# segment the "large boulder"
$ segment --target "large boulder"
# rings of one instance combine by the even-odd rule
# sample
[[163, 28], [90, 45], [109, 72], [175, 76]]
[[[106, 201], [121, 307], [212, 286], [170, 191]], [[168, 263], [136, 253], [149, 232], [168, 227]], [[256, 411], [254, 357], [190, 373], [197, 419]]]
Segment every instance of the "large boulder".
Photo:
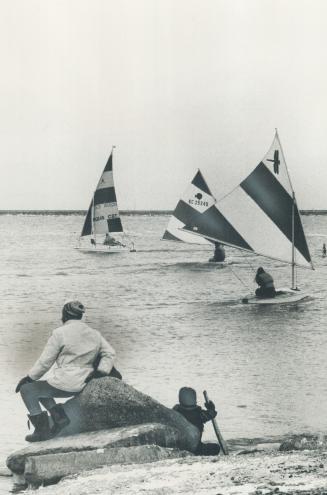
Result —
[[[150, 397], [140, 392], [118, 379], [106, 377], [99, 379], [92, 380], [79, 395], [67, 401], [64, 405], [65, 410], [71, 422], [65, 429], [61, 431], [59, 437], [43, 442], [39, 442], [14, 453], [7, 458], [7, 466], [15, 473], [22, 474], [24, 471], [25, 459], [30, 456], [69, 452], [101, 448], [120, 447], [149, 444], [171, 447], [192, 452], [196, 450], [200, 436], [199, 430], [177, 412], [164, 406]], [[95, 432], [84, 436], [80, 434], [85, 432]]]
[[80, 394], [66, 402], [64, 406], [66, 412], [72, 421], [59, 435], [64, 436], [88, 431], [92, 431], [150, 423], [158, 423], [176, 428], [179, 432], [179, 448], [194, 452], [198, 444], [200, 436], [198, 429], [191, 424], [180, 414], [175, 411], [164, 406], [149, 396], [142, 393], [120, 380], [113, 378], [106, 377], [92, 380]]
[[[38, 465], [43, 464], [48, 471], [52, 461], [60, 465], [63, 463], [62, 459], [67, 459], [67, 463], [66, 470], [75, 469], [76, 460], [85, 458], [87, 451], [90, 462], [90, 466], [92, 466], [92, 459], [100, 458], [101, 462], [105, 463], [115, 456], [116, 449], [126, 449], [124, 455], [128, 457], [128, 449], [140, 446], [156, 446], [167, 447], [171, 449], [177, 447], [179, 443], [179, 431], [174, 427], [154, 423], [134, 426], [110, 429], [84, 433], [63, 437], [54, 438], [47, 441], [31, 443], [26, 447], [11, 454], [7, 459], [7, 466], [13, 473], [19, 475], [24, 474], [26, 479], [26, 464], [31, 463], [31, 459], [38, 458]], [[104, 452], [108, 452], [106, 456], [98, 455]], [[87, 469], [87, 460], [84, 469]], [[143, 462], [141, 455], [139, 461]], [[51, 479], [52, 473], [47, 477]], [[146, 450], [144, 452], [148, 453], [150, 451]]]
[[44, 455], [27, 458], [24, 475], [25, 481], [30, 487], [37, 487], [43, 484], [48, 484], [55, 483], [64, 477], [106, 466], [129, 464], [142, 464], [156, 462], [164, 460], [183, 458], [193, 455], [188, 452], [177, 449], [165, 448], [155, 445], [141, 445], [132, 447], [113, 447], [108, 449], [86, 450], [84, 451]]

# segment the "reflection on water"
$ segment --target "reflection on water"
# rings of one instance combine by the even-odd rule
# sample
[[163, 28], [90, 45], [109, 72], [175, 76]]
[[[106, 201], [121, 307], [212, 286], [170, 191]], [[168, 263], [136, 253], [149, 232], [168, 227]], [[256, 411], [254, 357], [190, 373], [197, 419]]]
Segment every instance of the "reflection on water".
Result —
[[[261, 264], [272, 273], [278, 286], [289, 286], [290, 268], [280, 263], [243, 255], [227, 248], [228, 262], [223, 268], [207, 261], [212, 254], [210, 248], [160, 241], [168, 216], [132, 216], [123, 218], [124, 224], [135, 242], [137, 252], [112, 256], [85, 254], [73, 249], [83, 221], [80, 216], [0, 216], [2, 243], [0, 346], [2, 368], [0, 425], [2, 442], [0, 448], [1, 459], [14, 449], [24, 445], [23, 438], [26, 433], [26, 411], [13, 391], [16, 383], [26, 372], [38, 356], [51, 331], [59, 324], [61, 307], [68, 298], [80, 298], [87, 307], [87, 321], [106, 336], [116, 349], [119, 357], [118, 366], [127, 382], [170, 407], [176, 402], [178, 389], [185, 384], [197, 388], [200, 402], [205, 388], [217, 405], [219, 425], [226, 438], [249, 437], [271, 437], [292, 432], [325, 430], [325, 420], [327, 413], [326, 374], [327, 338], [325, 329], [327, 260], [321, 257], [322, 240], [317, 236], [309, 237], [309, 243], [317, 269], [314, 273], [306, 269], [299, 271], [299, 285], [315, 296], [312, 300], [297, 306], [258, 307], [240, 304], [240, 299], [250, 290], [254, 290], [254, 269]], [[311, 233], [327, 233], [327, 217], [304, 217], [304, 222]], [[205, 439], [213, 438], [213, 433], [208, 425]]]

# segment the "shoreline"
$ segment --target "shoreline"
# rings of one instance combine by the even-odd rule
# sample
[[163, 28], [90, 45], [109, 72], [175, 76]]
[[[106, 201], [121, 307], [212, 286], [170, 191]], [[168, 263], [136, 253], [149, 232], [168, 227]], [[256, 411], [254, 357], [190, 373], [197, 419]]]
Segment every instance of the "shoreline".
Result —
[[42, 488], [42, 495], [59, 495], [64, 491], [70, 495], [85, 495], [114, 493], [118, 495], [166, 495], [170, 494], [193, 495], [203, 494], [210, 495], [268, 495], [272, 494], [321, 495], [326, 494], [327, 480], [327, 452], [313, 451], [306, 451], [297, 452], [261, 451], [249, 454], [212, 457], [189, 457], [182, 459], [174, 459], [145, 464], [119, 465], [101, 468], [65, 478], [56, 485], [47, 486]]

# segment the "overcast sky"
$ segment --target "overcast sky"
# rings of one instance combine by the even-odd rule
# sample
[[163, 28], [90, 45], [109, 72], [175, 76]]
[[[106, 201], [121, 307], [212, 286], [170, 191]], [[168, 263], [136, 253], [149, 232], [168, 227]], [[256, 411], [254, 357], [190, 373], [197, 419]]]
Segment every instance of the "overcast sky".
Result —
[[0, 92], [1, 164], [0, 209], [86, 209], [113, 144], [117, 146], [114, 159], [114, 172], [120, 209], [172, 209], [199, 166], [217, 198], [239, 183], [250, 170], [256, 166], [269, 148], [277, 126], [298, 199], [301, 208], [327, 208], [327, 1], [320, 0], [2, 0], [0, 7]]

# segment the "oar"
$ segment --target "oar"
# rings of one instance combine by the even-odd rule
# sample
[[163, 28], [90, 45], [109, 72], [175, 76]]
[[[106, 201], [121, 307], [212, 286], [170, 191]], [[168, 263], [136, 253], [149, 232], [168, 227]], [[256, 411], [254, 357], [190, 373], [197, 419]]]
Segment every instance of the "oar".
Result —
[[[217, 435], [218, 442], [224, 455], [228, 455], [229, 453], [227, 445], [222, 436], [215, 418], [213, 418], [212, 421], [213, 426], [215, 431], [216, 437]], [[209, 398], [207, 393], [205, 390], [203, 393], [206, 403], [210, 402], [209, 401]]]

